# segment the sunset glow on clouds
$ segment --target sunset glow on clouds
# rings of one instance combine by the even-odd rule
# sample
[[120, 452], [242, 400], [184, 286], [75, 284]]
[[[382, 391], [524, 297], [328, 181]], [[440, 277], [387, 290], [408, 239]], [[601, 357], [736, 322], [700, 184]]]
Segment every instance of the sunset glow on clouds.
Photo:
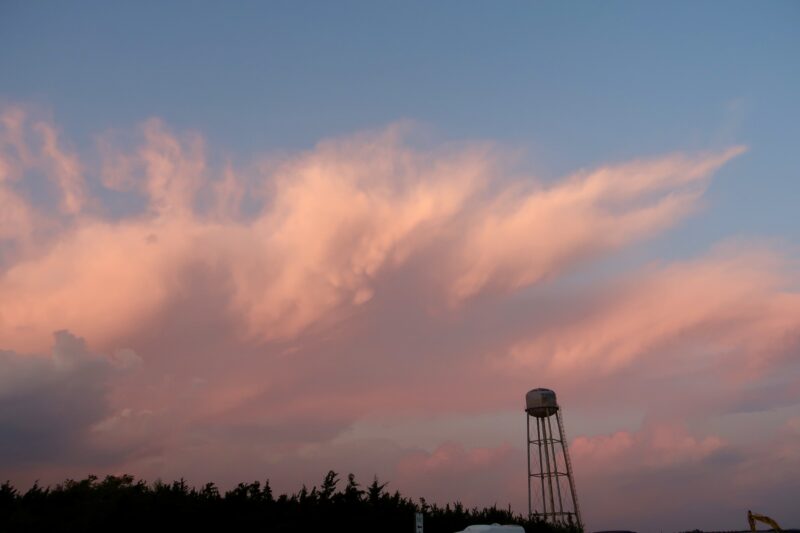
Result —
[[[644, 479], [655, 476], [667, 491], [703, 479], [713, 463], [716, 478], [731, 477], [716, 493], [723, 506], [737, 506], [746, 486], [762, 498], [797, 485], [797, 476], [776, 477], [771, 485], [750, 472], [798, 468], [796, 407], [800, 399], [800, 277], [795, 250], [776, 241], [768, 245], [749, 237], [728, 239], [692, 258], [645, 261], [600, 274], [598, 265], [663, 234], [707, 207], [705, 194], [716, 174], [748, 150], [743, 146], [646, 156], [630, 161], [605, 161], [557, 179], [543, 179], [511, 167], [512, 151], [495, 142], [432, 143], [407, 123], [322, 141], [309, 151], [241, 160], [219, 153], [199, 132], [180, 132], [154, 117], [127, 131], [98, 133], [94, 150], [79, 153], [59, 126], [37, 109], [12, 104], [3, 109], [0, 133], [0, 434], [0, 468], [18, 482], [46, 481], [104, 471], [225, 483], [269, 476], [282, 491], [313, 483], [329, 468], [354, 472], [366, 483], [374, 473], [398, 489], [441, 502], [458, 499], [469, 505], [510, 503], [521, 512], [525, 501], [522, 395], [536, 385], [556, 389], [565, 408], [579, 491], [590, 521], [611, 526], [627, 506], [599, 504], [611, 472], [622, 474], [612, 486], [622, 501], [656, 504], [660, 493], [640, 490]], [[484, 443], [471, 441], [461, 429], [444, 427], [434, 448], [426, 444], [425, 425], [433, 416], [476, 416], [518, 414], [512, 426], [501, 421]], [[761, 443], [742, 442], [727, 426], [753, 408], [777, 412]], [[639, 425], [597, 428], [581, 424], [601, 407], [611, 410], [628, 405], [638, 409]], [[368, 437], [353, 429], [379, 415], [386, 420]], [[391, 439], [393, 423], [409, 428], [404, 443]]]

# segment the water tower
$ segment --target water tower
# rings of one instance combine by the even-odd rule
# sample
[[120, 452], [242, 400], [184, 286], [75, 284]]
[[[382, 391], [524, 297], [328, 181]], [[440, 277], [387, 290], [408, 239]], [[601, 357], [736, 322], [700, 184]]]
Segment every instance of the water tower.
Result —
[[[553, 523], [583, 527], [577, 497], [571, 463], [569, 456], [561, 411], [557, 402], [555, 392], [549, 389], [537, 388], [526, 393], [527, 444], [528, 456], [528, 493], [529, 517], [536, 518]], [[557, 427], [557, 435], [553, 431], [553, 418]], [[532, 433], [531, 424], [532, 419], [535, 425], [535, 432]]]

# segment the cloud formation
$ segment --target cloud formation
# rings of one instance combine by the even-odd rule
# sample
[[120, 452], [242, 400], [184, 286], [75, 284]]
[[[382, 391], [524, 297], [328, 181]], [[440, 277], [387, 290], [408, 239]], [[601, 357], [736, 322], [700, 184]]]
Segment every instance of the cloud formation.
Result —
[[795, 353], [800, 345], [800, 294], [796, 291], [798, 276], [795, 264], [776, 249], [753, 243], [731, 243], [720, 246], [705, 257], [663, 265], [652, 265], [605, 290], [600, 304], [579, 319], [553, 328], [530, 342], [523, 342], [511, 349], [513, 364], [523, 367], [542, 364], [545, 360], [552, 373], [579, 375], [585, 371], [607, 373], [617, 372], [648, 357], [650, 368], [665, 371], [679, 365], [686, 370], [707, 366], [715, 366], [720, 378], [740, 379], [756, 375]]
[[575, 461], [582, 472], [602, 471], [606, 474], [614, 475], [606, 469], [611, 465], [616, 465], [615, 470], [629, 469], [633, 471], [671, 467], [675, 465], [702, 461], [724, 448], [725, 442], [717, 436], [707, 436], [701, 439], [691, 435], [683, 425], [678, 423], [655, 423], [644, 427], [635, 432], [619, 431], [611, 435], [604, 435], [593, 437], [578, 437], [572, 442], [571, 449]]
[[[312, 325], [371, 300], [377, 277], [424, 252], [434, 250], [432, 275], [442, 298], [456, 304], [487, 289], [507, 291], [526, 286], [668, 227], [692, 211], [710, 173], [743, 150], [737, 147], [721, 153], [689, 157], [677, 155], [581, 173], [551, 185], [503, 185], [502, 169], [487, 147], [471, 145], [444, 150], [417, 151], [403, 144], [401, 128], [391, 128], [379, 134], [321, 143], [316, 149], [280, 164], [270, 175], [252, 178], [248, 187], [271, 191], [256, 212], [247, 216], [237, 207], [244, 185], [229, 168], [220, 179], [210, 178], [203, 140], [193, 133], [180, 139], [154, 118], [141, 126], [141, 144], [126, 156], [103, 145], [115, 183], [129, 184], [147, 199], [148, 209], [137, 216], [112, 221], [92, 215], [83, 216], [46, 243], [7, 267], [0, 282], [0, 296], [16, 304], [4, 310], [0, 330], [12, 347], [41, 350], [41, 339], [59, 327], [79, 331], [100, 343], [128, 333], [132, 326], [166, 306], [171, 295], [191, 288], [181, 286], [186, 270], [201, 266], [214, 270], [230, 288], [225, 301], [216, 302], [234, 314], [245, 336], [265, 340], [290, 338]], [[72, 215], [85, 203], [79, 161], [59, 148], [54, 126], [38, 123], [34, 129], [44, 139], [39, 154], [23, 142], [24, 113], [17, 109], [6, 112], [6, 143], [18, 155], [4, 154], [5, 166], [26, 169], [41, 158], [53, 164], [46, 168], [62, 190], [59, 206]], [[7, 187], [14, 218], [22, 220], [35, 210], [30, 204], [18, 203], [13, 189]], [[199, 192], [206, 185], [206, 208]]]
[[[356, 471], [365, 482], [376, 473], [400, 489], [441, 501], [459, 498], [469, 505], [506, 504], [525, 509], [524, 452], [517, 437], [522, 393], [539, 384], [553, 387], [566, 406], [581, 495], [598, 502], [607, 492], [604, 465], [625, 464], [618, 501], [640, 493], [645, 474], [672, 486], [673, 477], [714, 470], [744, 477], [749, 465], [775, 465], [786, 458], [743, 443], [725, 420], [775, 410], [765, 430], [775, 442], [789, 442], [800, 398], [796, 384], [800, 328], [800, 275], [791, 252], [753, 241], [732, 240], [692, 259], [655, 261], [597, 273], [597, 262], [665, 232], [698, 210], [714, 173], [745, 150], [737, 146], [716, 152], [678, 153], [601, 166], [549, 181], [511, 171], [504, 148], [486, 143], [420, 144], [408, 124], [323, 142], [301, 153], [243, 161], [221, 159], [197, 132], [175, 133], [160, 119], [149, 119], [133, 131], [100, 134], [95, 154], [76, 154], [54, 124], [29, 107], [5, 108], [0, 127], [0, 345], [6, 380], [0, 380], [2, 458], [25, 481], [80, 474], [82, 468], [107, 468], [145, 476], [226, 482], [269, 476], [282, 491], [313, 483], [327, 468]], [[588, 520], [611, 525], [626, 509], [590, 504]], [[485, 431], [436, 419], [479, 416]], [[22, 446], [31, 441], [72, 443], [62, 448]], [[59, 331], [52, 357], [38, 355], [50, 350], [53, 331]], [[742, 483], [761, 494], [771, 493], [765, 485]], [[634, 413], [624, 420], [608, 414], [617, 410]], [[720, 431], [698, 431], [712, 421]], [[658, 501], [656, 491], [641, 501]]]
[[464, 238], [465, 243], [456, 263], [456, 281], [451, 290], [460, 298], [471, 296], [489, 284], [510, 291], [545, 278], [559, 276], [575, 264], [581, 264], [670, 227], [694, 210], [712, 172], [746, 149], [738, 146], [718, 153], [689, 156], [678, 154], [580, 172], [552, 185], [531, 191], [508, 190], [476, 208], [473, 223]]
[[84, 340], [66, 331], [59, 331], [54, 334], [54, 344], [50, 355], [24, 354], [0, 350], [0, 464], [4, 469], [15, 470], [40, 463], [56, 464], [60, 461], [78, 460], [87, 463], [93, 461], [92, 450], [87, 449], [86, 436], [92, 425], [102, 420], [110, 407], [108, 403], [108, 389], [114, 379], [138, 367], [141, 361], [136, 353], [128, 349], [119, 350], [109, 357], [96, 356], [88, 351]]

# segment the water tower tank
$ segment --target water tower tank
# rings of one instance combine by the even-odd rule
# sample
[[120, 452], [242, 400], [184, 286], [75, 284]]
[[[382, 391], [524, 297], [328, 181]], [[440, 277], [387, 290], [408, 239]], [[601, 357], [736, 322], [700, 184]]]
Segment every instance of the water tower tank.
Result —
[[539, 418], [545, 418], [554, 414], [559, 408], [556, 399], [556, 395], [554, 391], [544, 388], [537, 388], [530, 391], [526, 394], [526, 412], [530, 415]]

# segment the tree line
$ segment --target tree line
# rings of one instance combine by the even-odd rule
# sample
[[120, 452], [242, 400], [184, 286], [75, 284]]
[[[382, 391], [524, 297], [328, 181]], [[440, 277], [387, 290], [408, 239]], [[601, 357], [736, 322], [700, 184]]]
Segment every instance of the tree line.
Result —
[[498, 507], [468, 508], [458, 502], [441, 506], [427, 503], [423, 497], [416, 501], [386, 489], [387, 485], [375, 478], [369, 486], [362, 487], [351, 473], [341, 485], [337, 472], [329, 471], [319, 487], [305, 487], [293, 494], [274, 495], [269, 482], [242, 483], [222, 493], [214, 483], [208, 483], [199, 488], [189, 486], [184, 479], [170, 483], [158, 481], [149, 484], [130, 475], [108, 476], [101, 480], [96, 475], [80, 480], [69, 479], [51, 488], [35, 485], [23, 493], [8, 482], [0, 485], [0, 532], [46, 531], [51, 532], [235, 531], [289, 533], [301, 532], [410, 533], [415, 531], [415, 512], [424, 513], [424, 533], [453, 533], [473, 524], [518, 524], [524, 526], [527, 533], [580, 533], [574, 528], [562, 528], [526, 518], [507, 509]]

